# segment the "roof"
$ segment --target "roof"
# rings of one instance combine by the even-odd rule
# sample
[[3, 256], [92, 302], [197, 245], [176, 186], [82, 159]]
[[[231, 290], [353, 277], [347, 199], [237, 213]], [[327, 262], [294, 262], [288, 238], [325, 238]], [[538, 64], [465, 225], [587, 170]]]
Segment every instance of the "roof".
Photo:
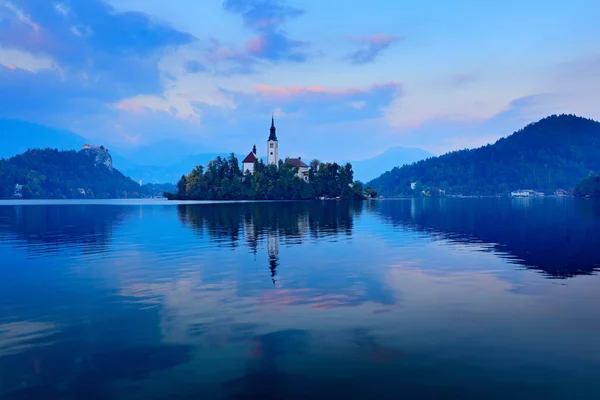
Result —
[[272, 115], [272, 123], [270, 129], [270, 133], [268, 141], [278, 141], [276, 135], [276, 129], [274, 125], [274, 118]]
[[252, 152], [250, 152], [242, 162], [243, 163], [253, 163], [258, 160], [258, 159], [254, 153]]
[[288, 158], [285, 163], [294, 167], [298, 167], [299, 168], [303, 167], [307, 168], [309, 166], [300, 159], [302, 158]]

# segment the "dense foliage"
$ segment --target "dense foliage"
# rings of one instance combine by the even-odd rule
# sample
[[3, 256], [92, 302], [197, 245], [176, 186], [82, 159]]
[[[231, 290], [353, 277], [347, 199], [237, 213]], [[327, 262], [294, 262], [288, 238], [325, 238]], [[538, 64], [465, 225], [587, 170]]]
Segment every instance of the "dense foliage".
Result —
[[8, 159], [0, 159], [0, 198], [14, 198], [16, 185], [22, 185], [19, 191], [23, 199], [61, 199], [84, 198], [135, 198], [145, 195], [146, 190], [138, 184], [115, 169], [108, 167], [86, 151], [59, 151], [55, 149], [34, 149]]
[[599, 175], [591, 176], [584, 179], [579, 182], [574, 191], [574, 195], [577, 196], [585, 197], [600, 198], [600, 173]]
[[202, 166], [198, 166], [186, 176], [182, 176], [177, 185], [177, 193], [167, 194], [170, 199], [217, 200], [291, 200], [312, 199], [323, 196], [328, 197], [339, 197], [347, 199], [363, 199], [363, 188], [361, 182], [353, 182], [353, 173], [351, 163], [341, 166], [337, 164], [321, 163], [316, 160], [312, 161], [309, 173], [309, 183], [297, 176], [297, 169], [280, 161], [278, 168], [274, 165], [266, 165], [261, 161], [257, 161], [254, 166], [254, 173], [242, 173], [236, 156], [232, 153], [227, 159], [219, 157], [209, 163], [206, 169]]
[[[572, 189], [582, 177], [600, 169], [600, 122], [571, 115], [553, 115], [530, 125], [506, 138], [502, 138], [495, 143], [475, 149], [455, 151], [441, 156], [435, 157], [388, 171], [368, 184], [387, 196], [411, 195], [443, 193], [447, 194], [483, 195], [506, 194], [513, 190], [522, 189], [532, 189], [550, 193], [560, 188]], [[412, 190], [411, 183], [415, 184]]]

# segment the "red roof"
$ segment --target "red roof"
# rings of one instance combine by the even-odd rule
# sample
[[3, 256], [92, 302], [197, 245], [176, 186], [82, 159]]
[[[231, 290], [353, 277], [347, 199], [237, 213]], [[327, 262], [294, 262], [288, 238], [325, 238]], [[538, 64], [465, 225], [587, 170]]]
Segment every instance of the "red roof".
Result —
[[300, 168], [303, 167], [308, 167], [308, 165], [304, 163], [301, 159], [302, 158], [289, 158], [286, 160], [286, 164], [288, 164], [294, 167]]
[[258, 159], [254, 153], [252, 152], [250, 152], [246, 158], [241, 162], [244, 163], [253, 163], [258, 160]]

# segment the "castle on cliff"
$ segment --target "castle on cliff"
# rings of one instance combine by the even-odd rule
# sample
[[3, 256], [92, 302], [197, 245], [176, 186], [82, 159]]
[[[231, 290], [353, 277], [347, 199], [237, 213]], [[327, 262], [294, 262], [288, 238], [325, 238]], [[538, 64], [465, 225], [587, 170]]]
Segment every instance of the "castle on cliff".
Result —
[[[272, 117], [270, 132], [267, 142], [267, 165], [275, 165], [278, 169], [279, 163], [278, 140], [274, 123], [274, 117]], [[302, 161], [301, 157], [293, 158], [286, 157], [284, 164], [289, 165], [297, 169], [297, 176], [307, 182], [309, 181], [309, 173], [308, 175], [309, 166]], [[254, 163], [258, 161], [256, 145], [254, 145], [252, 150], [242, 162], [244, 174], [247, 172], [254, 173]]]

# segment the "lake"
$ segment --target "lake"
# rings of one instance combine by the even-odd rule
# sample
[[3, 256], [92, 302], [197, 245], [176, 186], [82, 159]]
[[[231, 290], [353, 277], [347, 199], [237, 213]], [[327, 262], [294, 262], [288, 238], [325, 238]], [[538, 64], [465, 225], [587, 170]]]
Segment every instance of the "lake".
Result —
[[600, 399], [600, 202], [563, 198], [534, 199], [426, 199], [349, 202], [344, 201], [197, 204], [138, 201], [0, 203], [0, 399], [29, 399], [462, 399]]

